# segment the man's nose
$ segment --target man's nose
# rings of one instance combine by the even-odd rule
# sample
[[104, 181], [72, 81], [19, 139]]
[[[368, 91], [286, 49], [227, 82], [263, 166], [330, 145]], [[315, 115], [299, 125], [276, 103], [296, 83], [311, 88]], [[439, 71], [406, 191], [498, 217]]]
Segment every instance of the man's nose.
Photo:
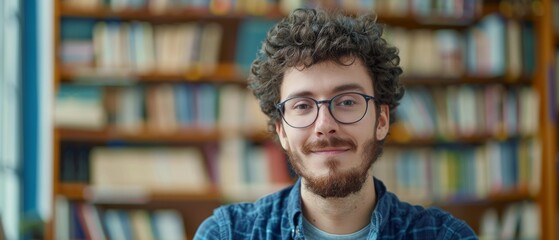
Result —
[[316, 134], [321, 135], [326, 135], [335, 133], [337, 131], [338, 125], [337, 121], [334, 118], [330, 111], [328, 102], [319, 102], [323, 104], [319, 104], [318, 109], [318, 115], [314, 126]]

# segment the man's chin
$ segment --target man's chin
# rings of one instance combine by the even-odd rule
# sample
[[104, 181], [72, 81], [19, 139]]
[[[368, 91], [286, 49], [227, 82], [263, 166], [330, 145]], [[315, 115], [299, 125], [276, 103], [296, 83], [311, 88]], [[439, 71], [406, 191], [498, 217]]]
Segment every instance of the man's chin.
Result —
[[329, 174], [328, 176], [313, 178], [306, 178], [306, 188], [315, 194], [320, 196], [324, 198], [341, 198], [346, 197], [351, 194], [360, 191], [364, 184], [364, 180], [362, 176], [354, 172], [352, 173], [339, 173]]

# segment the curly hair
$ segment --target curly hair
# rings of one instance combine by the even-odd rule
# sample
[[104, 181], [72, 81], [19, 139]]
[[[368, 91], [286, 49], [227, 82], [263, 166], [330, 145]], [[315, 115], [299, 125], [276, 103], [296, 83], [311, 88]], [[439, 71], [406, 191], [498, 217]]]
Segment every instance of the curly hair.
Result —
[[281, 117], [275, 107], [280, 100], [280, 87], [285, 71], [290, 68], [295, 67], [302, 69], [307, 68], [315, 64], [327, 61], [333, 61], [341, 65], [347, 65], [346, 57], [361, 60], [373, 80], [374, 93], [378, 103], [388, 105], [390, 110], [390, 120], [393, 121], [394, 112], [405, 92], [399, 80], [402, 70], [399, 65], [398, 49], [388, 44], [381, 36], [383, 32], [383, 26], [376, 22], [376, 17], [370, 14], [353, 17], [338, 13], [334, 13], [313, 9], [297, 9], [269, 30], [257, 57], [252, 64], [249, 79], [249, 87], [259, 101], [261, 109], [269, 118], [268, 127], [270, 131], [274, 132], [276, 121]]

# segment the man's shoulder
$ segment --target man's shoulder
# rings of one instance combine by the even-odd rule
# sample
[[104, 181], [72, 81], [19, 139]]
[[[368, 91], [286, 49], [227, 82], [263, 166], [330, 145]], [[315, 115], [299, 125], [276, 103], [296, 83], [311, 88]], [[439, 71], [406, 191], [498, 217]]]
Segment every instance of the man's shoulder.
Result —
[[437, 239], [477, 239], [475, 233], [468, 224], [445, 211], [435, 207], [430, 207], [419, 211], [410, 223], [411, 231], [414, 235], [420, 235], [437, 237]]
[[214, 210], [213, 215], [208, 218], [200, 225], [194, 239], [233, 239], [266, 238], [267, 235], [274, 235], [276, 238], [282, 234], [281, 227], [282, 218], [288, 210], [288, 198], [290, 188], [285, 189], [263, 197], [254, 202], [236, 203], [224, 205]]
[[425, 237], [435, 239], [477, 239], [473, 230], [463, 221], [453, 216], [449, 213], [441, 209], [434, 207], [426, 208], [422, 206], [416, 205], [401, 201], [391, 193], [388, 193], [388, 197], [392, 198], [391, 201], [392, 205], [389, 216], [388, 223], [388, 228], [401, 233], [405, 230], [405, 235], [423, 238]]

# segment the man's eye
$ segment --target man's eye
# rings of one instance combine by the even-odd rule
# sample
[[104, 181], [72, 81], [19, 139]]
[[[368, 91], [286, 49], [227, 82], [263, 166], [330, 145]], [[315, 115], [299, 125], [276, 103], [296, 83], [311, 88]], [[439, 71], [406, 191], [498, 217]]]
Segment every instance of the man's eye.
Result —
[[350, 106], [355, 105], [356, 102], [352, 100], [345, 100], [341, 101], [338, 105], [345, 106]]
[[306, 110], [311, 108], [311, 105], [310, 104], [302, 103], [300, 104], [298, 104], [294, 105], [293, 109], [300, 110]]

